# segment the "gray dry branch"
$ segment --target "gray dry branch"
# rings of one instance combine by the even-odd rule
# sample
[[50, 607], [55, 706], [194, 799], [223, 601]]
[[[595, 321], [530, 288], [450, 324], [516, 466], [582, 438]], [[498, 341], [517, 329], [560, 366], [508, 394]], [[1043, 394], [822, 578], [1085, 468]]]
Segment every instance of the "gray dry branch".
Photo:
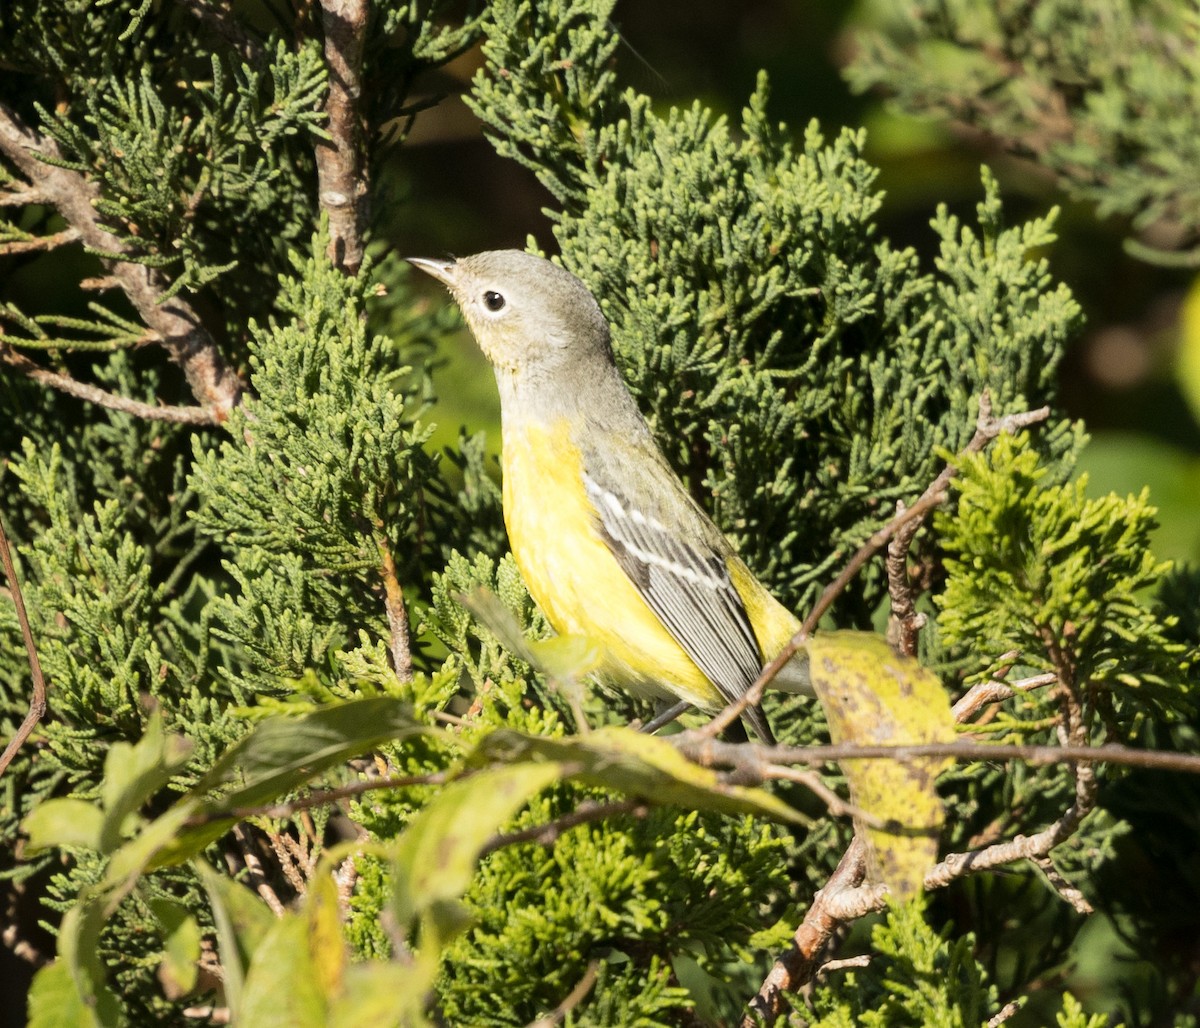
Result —
[[[1121, 746], [1088, 746], [1086, 742], [1053, 746], [997, 746], [968, 742], [911, 747], [836, 746], [765, 750], [746, 759], [737, 753], [746, 746], [708, 741], [684, 749], [686, 756], [708, 767], [715, 763], [732, 767], [739, 781], [750, 781], [755, 772], [763, 778], [776, 777], [775, 765], [885, 756], [900, 760], [937, 755], [980, 760], [1024, 760], [1030, 763], [1068, 763], [1075, 779], [1075, 800], [1062, 816], [1038, 833], [947, 856], [924, 875], [925, 890], [939, 889], [966, 875], [1027, 859], [1041, 868], [1060, 895], [1077, 910], [1083, 910], [1087, 902], [1048, 865], [1052, 850], [1076, 832], [1096, 803], [1095, 765], [1101, 762], [1200, 773], [1200, 755], [1148, 752]], [[865, 884], [866, 850], [856, 838], [825, 887], [816, 894], [787, 952], [779, 957], [748, 1006], [742, 1028], [750, 1028], [761, 1019], [771, 1023], [783, 1013], [786, 992], [794, 992], [810, 982], [837, 927], [885, 907], [888, 889], [880, 884]], [[955, 717], [960, 723], [979, 708], [977, 704], [965, 707]]]
[[362, 89], [361, 70], [369, 10], [368, 0], [321, 0], [321, 14], [324, 33], [324, 51], [329, 73], [329, 90], [325, 105], [328, 139], [317, 143], [315, 150], [318, 178], [318, 197], [321, 207], [328, 215], [330, 240], [327, 253], [332, 263], [353, 276], [360, 269], [364, 255], [364, 236], [368, 215], [368, 172], [365, 154], [363, 121], [360, 106]]
[[143, 419], [195, 425], [214, 425], [220, 423], [216, 410], [198, 406], [152, 405], [110, 392], [67, 375], [44, 368], [7, 344], [0, 343], [0, 361], [34, 381], [64, 393], [108, 409], [124, 412]]
[[[114, 278], [153, 335], [151, 340], [162, 346], [183, 371], [192, 392], [210, 420], [223, 421], [239, 400], [244, 387], [193, 308], [178, 296], [159, 302], [168, 285], [157, 272], [143, 264], [107, 257], [102, 259], [108, 273]], [[98, 187], [78, 172], [48, 162], [62, 158], [54, 141], [27, 127], [11, 108], [0, 102], [0, 153], [11, 162], [33, 190], [56, 209], [85, 246], [100, 253], [121, 254], [127, 250], [120, 240], [101, 224], [94, 204], [99, 195]], [[101, 398], [76, 391], [72, 394], [99, 403]], [[142, 410], [129, 410], [142, 415], [160, 409], [148, 405]], [[61, 389], [63, 384], [43, 378], [43, 383]]]

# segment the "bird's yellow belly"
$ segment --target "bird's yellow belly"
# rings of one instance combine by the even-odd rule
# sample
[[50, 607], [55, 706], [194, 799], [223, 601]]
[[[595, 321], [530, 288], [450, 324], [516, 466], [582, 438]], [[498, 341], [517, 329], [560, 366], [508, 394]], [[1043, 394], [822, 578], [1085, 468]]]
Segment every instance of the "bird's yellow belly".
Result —
[[572, 442], [565, 421], [549, 426], [505, 426], [503, 445], [503, 507], [511, 549], [530, 593], [557, 632], [585, 636], [604, 653], [603, 671], [627, 683], [658, 693], [675, 694], [703, 708], [715, 708], [722, 702], [716, 689], [663, 626], [615, 560], [601, 536], [583, 484], [580, 454]]

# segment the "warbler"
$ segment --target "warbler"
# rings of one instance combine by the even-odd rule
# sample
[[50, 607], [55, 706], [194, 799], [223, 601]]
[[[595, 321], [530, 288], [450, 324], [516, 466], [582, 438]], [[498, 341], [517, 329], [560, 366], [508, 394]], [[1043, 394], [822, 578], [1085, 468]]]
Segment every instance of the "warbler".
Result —
[[[557, 632], [584, 635], [602, 652], [601, 673], [638, 691], [682, 700], [709, 713], [740, 697], [799, 627], [798, 621], [759, 582], [666, 462], [615, 363], [608, 325], [595, 298], [578, 278], [545, 259], [517, 250], [499, 250], [454, 260], [408, 259], [447, 286], [495, 374], [501, 403], [503, 512], [512, 552], [532, 597]], [[774, 687], [810, 691], [804, 657], [799, 655], [773, 682]], [[775, 741], [761, 707], [748, 708], [744, 718], [764, 742]]]

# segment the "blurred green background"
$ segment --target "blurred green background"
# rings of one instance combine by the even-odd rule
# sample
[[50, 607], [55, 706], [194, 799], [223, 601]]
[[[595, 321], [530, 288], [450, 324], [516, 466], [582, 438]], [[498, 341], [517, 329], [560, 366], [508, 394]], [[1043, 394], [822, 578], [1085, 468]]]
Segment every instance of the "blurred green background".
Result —
[[[1121, 248], [1127, 226], [1118, 219], [1099, 222], [1090, 206], [1069, 201], [1041, 168], [1007, 156], [979, 135], [900, 115], [882, 96], [854, 96], [838, 70], [851, 56], [867, 7], [796, 0], [700, 0], [651, 4], [623, 0], [613, 19], [623, 38], [618, 71], [623, 83], [648, 93], [665, 106], [699, 100], [736, 120], [761, 67], [771, 75], [773, 115], [797, 134], [815, 117], [829, 135], [844, 124], [868, 129], [867, 157], [880, 169], [878, 185], [887, 194], [879, 224], [895, 243], [914, 246], [929, 265], [935, 243], [927, 224], [939, 202], [969, 216], [980, 197], [979, 164], [991, 165], [1001, 182], [1008, 216], [1014, 222], [1061, 205], [1060, 240], [1048, 255], [1053, 273], [1072, 288], [1088, 321], [1063, 365], [1060, 396], [1069, 415], [1083, 418], [1093, 437], [1081, 461], [1093, 494], [1135, 492], [1148, 485], [1161, 516], [1156, 549], [1163, 558], [1200, 559], [1200, 297], [1192, 273], [1155, 267], [1130, 258]], [[407, 254], [445, 255], [525, 244], [531, 236], [544, 251], [556, 252], [550, 223], [542, 212], [552, 199], [523, 167], [496, 157], [461, 98], [479, 61], [478, 51], [465, 54], [428, 87], [444, 100], [421, 116], [405, 145], [382, 171], [403, 198], [403, 222], [383, 226], [378, 240]], [[459, 428], [495, 428], [499, 412], [489, 371], [465, 335], [446, 351], [437, 379], [439, 442], [453, 441]], [[430, 285], [430, 303], [447, 302]]]

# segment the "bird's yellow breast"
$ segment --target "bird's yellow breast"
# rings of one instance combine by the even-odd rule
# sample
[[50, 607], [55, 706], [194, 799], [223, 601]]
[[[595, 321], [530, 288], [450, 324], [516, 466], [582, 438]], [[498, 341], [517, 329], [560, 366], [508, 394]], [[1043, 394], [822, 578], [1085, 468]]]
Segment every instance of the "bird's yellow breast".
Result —
[[548, 425], [506, 425], [503, 442], [503, 509], [512, 552], [532, 597], [558, 633], [584, 635], [602, 649], [606, 673], [654, 692], [673, 692], [703, 708], [720, 705], [720, 694], [660, 622], [617, 563], [598, 531], [597, 521], [584, 487], [582, 459], [564, 419]]

